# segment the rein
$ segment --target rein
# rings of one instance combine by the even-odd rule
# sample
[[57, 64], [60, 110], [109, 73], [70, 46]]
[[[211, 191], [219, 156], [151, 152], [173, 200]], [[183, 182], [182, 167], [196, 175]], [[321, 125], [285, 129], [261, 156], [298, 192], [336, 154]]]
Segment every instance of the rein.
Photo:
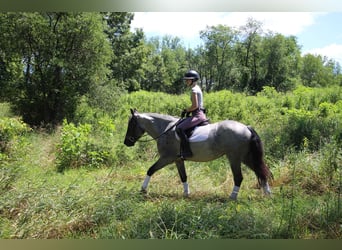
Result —
[[[145, 143], [148, 142], [153, 141], [158, 139], [162, 136], [170, 131], [176, 126], [184, 119], [182, 118], [179, 119], [179, 120], [175, 122], [172, 126], [156, 137], [151, 139], [145, 140], [139, 140], [137, 141]], [[146, 136], [145, 134], [144, 136]]]

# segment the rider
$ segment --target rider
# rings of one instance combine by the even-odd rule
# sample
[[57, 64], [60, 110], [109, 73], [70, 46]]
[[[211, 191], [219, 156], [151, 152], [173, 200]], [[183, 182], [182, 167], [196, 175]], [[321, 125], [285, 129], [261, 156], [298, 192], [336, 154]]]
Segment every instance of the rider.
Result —
[[182, 115], [183, 118], [187, 114], [191, 113], [191, 116], [186, 118], [177, 126], [176, 131], [179, 136], [181, 140], [181, 148], [180, 157], [184, 160], [185, 158], [192, 157], [192, 152], [190, 148], [189, 141], [185, 131], [191, 128], [196, 126], [205, 121], [207, 121], [203, 104], [203, 95], [201, 89], [197, 84], [197, 82], [200, 78], [199, 74], [194, 70], [190, 70], [185, 74], [183, 79], [188, 87], [191, 87], [191, 106], [183, 110]]

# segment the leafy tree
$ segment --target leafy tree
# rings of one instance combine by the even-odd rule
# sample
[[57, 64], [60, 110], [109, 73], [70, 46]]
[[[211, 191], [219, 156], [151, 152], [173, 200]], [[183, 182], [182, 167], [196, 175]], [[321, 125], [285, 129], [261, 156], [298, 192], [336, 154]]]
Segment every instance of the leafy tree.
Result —
[[22, 77], [22, 60], [19, 52], [15, 48], [15, 43], [12, 42], [13, 17], [15, 15], [11, 15], [0, 13], [0, 49], [0, 100], [9, 101], [10, 97], [16, 93], [16, 92], [12, 86], [14, 84]]
[[154, 37], [149, 40], [147, 44], [149, 50], [149, 54], [147, 62], [144, 66], [145, 78], [142, 85], [145, 90], [156, 91], [161, 91], [169, 93], [181, 93], [184, 86], [183, 85], [182, 76], [186, 70], [186, 51], [183, 46], [182, 46], [178, 37], [166, 36], [161, 38], [159, 37]]
[[329, 81], [326, 69], [324, 67], [323, 63], [323, 59], [320, 55], [316, 56], [311, 54], [305, 54], [303, 58], [302, 64], [301, 77], [303, 84], [306, 86], [312, 87], [325, 86], [327, 85], [327, 81]]
[[134, 32], [130, 32], [130, 25], [134, 15], [133, 13], [123, 12], [112, 12], [108, 13], [102, 13], [107, 23], [107, 27], [105, 31], [109, 38], [114, 55], [110, 65], [111, 74], [109, 78], [115, 79], [118, 85], [122, 85], [130, 91], [139, 90], [141, 82], [144, 78], [144, 72], [142, 71], [143, 65], [146, 61], [148, 51], [144, 43], [144, 33], [139, 28]]
[[261, 85], [265, 85], [275, 87], [279, 91], [285, 91], [293, 88], [293, 83], [292, 79], [296, 77], [298, 73], [298, 68], [300, 56], [300, 51], [296, 41], [296, 38], [292, 36], [286, 37], [280, 34], [273, 34], [271, 33], [263, 39], [261, 52], [262, 50], [263, 52], [261, 59], [261, 63], [264, 67], [263, 68], [263, 83], [256, 86], [255, 90], [260, 91], [261, 89]]
[[181, 41], [178, 37], [164, 36], [162, 39], [162, 44], [163, 44], [161, 53], [166, 71], [167, 77], [164, 81], [164, 83], [167, 87], [167, 93], [181, 93], [184, 88], [182, 77], [187, 69], [186, 66], [186, 52], [185, 48], [181, 45]]
[[105, 34], [103, 33], [104, 27], [101, 15], [94, 13], [10, 13], [3, 14], [2, 18], [10, 20], [8, 23], [6, 36], [12, 44], [10, 54], [15, 60], [19, 55], [22, 62], [23, 76], [11, 82], [11, 88], [15, 89], [16, 94], [10, 97], [17, 111], [22, 115], [24, 120], [31, 125], [54, 124], [61, 122], [64, 117], [72, 117], [77, 105], [79, 97], [87, 93], [91, 85], [100, 82], [106, 81], [107, 67], [111, 54]]
[[237, 81], [238, 77], [238, 71], [234, 70], [236, 68], [236, 64], [234, 60], [234, 49], [233, 49], [237, 42], [237, 36], [238, 32], [230, 27], [223, 25], [209, 27], [205, 30], [200, 32], [200, 36], [204, 41], [205, 51], [205, 60], [207, 60], [208, 64], [212, 66], [215, 74], [213, 81], [211, 82], [212, 86], [210, 86], [216, 90], [224, 89], [232, 85]]
[[167, 77], [165, 67], [161, 53], [162, 48], [160, 42], [159, 37], [154, 37], [147, 41], [146, 42], [146, 46], [148, 50], [147, 59], [146, 63], [143, 65], [144, 69], [144, 75], [145, 77], [141, 84], [142, 89], [149, 91], [165, 91], [163, 84], [164, 79]]
[[323, 63], [326, 74], [327, 81], [327, 85], [341, 85], [342, 83], [342, 71], [341, 67], [339, 63], [332, 59], [329, 59], [326, 57], [323, 58]]
[[246, 25], [240, 27], [240, 41], [236, 48], [237, 57], [236, 58], [240, 65], [241, 74], [241, 79], [238, 89], [241, 90], [253, 88], [253, 86], [257, 86], [259, 81], [259, 77], [261, 49], [262, 31], [262, 23], [250, 18], [249, 18]]

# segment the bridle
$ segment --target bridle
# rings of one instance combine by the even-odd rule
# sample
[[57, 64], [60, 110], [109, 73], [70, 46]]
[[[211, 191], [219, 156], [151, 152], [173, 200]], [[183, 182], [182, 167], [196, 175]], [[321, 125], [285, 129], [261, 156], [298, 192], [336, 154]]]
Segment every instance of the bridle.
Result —
[[[129, 121], [129, 125], [130, 127], [134, 126], [132, 127], [138, 126], [139, 128], [139, 130], [140, 128], [143, 132], [144, 130], [140, 125], [137, 120], [137, 118], [133, 115], [130, 122]], [[133, 143], [137, 142], [138, 141], [140, 137], [134, 136], [133, 136], [126, 137], [127, 140]]]
[[[175, 122], [172, 126], [157, 136], [157, 137], [145, 140], [138, 140], [142, 137], [139, 138], [135, 136], [129, 136], [127, 139], [133, 143], [137, 142], [137, 141], [145, 143], [159, 139], [160, 137], [164, 135], [170, 131], [180, 123], [183, 119], [184, 118], [181, 118]], [[135, 123], [131, 125], [138, 126], [139, 126], [140, 129], [144, 131], [144, 130], [140, 125], [138, 122], [136, 117], [134, 116], [132, 116], [132, 121], [130, 121]], [[147, 136], [146, 134], [141, 137]]]

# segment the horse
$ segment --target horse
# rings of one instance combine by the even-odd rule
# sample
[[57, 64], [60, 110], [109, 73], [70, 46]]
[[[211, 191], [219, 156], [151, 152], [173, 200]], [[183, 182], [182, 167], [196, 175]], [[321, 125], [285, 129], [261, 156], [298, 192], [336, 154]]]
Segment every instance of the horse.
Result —
[[[243, 178], [241, 167], [241, 163], [243, 163], [253, 170], [257, 178], [260, 187], [262, 187], [265, 194], [270, 196], [271, 190], [268, 181], [273, 177], [271, 172], [264, 161], [263, 154], [263, 145], [259, 136], [253, 128], [245, 125], [237, 121], [229, 120], [225, 120], [219, 122], [197, 127], [190, 139], [190, 146], [193, 153], [192, 157], [186, 159], [187, 161], [202, 162], [206, 162], [214, 160], [225, 155], [229, 162], [233, 174], [234, 186], [229, 198], [233, 200], [237, 200], [238, 195]], [[141, 193], [147, 193], [147, 188], [153, 174], [157, 171], [170, 164], [175, 163], [182, 183], [184, 191], [183, 196], [188, 197], [190, 193], [184, 161], [179, 155], [180, 149], [180, 142], [175, 129], [176, 125], [182, 120], [173, 116], [155, 113], [140, 113], [135, 109], [131, 109], [131, 115], [129, 119], [127, 130], [124, 141], [124, 144], [129, 147], [134, 146], [137, 141], [146, 133], [152, 137], [151, 141], [156, 139], [159, 156], [159, 159], [149, 168], [141, 188]]]

